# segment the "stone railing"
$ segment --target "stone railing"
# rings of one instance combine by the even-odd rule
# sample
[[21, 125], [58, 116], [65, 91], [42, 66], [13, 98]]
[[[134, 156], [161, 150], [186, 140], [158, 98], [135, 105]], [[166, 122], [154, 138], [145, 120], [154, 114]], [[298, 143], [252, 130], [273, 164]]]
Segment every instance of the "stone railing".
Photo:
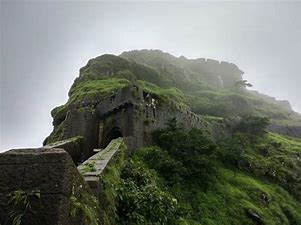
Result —
[[90, 187], [96, 197], [98, 197], [99, 192], [100, 188], [100, 179], [102, 174], [104, 173], [105, 169], [109, 163], [113, 160], [118, 151], [125, 147], [123, 138], [119, 138], [117, 139], [113, 139], [105, 149], [100, 149], [98, 153], [95, 154], [84, 162], [79, 166], [78, 167], [79, 172], [81, 173], [84, 178], [84, 179]]

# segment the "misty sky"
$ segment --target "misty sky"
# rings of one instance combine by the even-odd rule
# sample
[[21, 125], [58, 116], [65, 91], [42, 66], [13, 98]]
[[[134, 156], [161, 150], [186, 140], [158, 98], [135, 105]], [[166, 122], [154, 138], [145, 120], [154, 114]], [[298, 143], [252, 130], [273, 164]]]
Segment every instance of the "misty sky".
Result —
[[41, 146], [42, 141], [52, 131], [51, 109], [66, 102], [68, 91], [80, 68], [91, 58], [106, 53], [119, 54], [125, 50], [140, 49], [160, 49], [177, 56], [183, 55], [189, 58], [203, 57], [232, 62], [238, 65], [245, 73], [244, 78], [253, 84], [255, 89], [280, 99], [288, 99], [295, 110], [301, 112], [301, 2], [276, 2], [272, 1], [264, 2], [192, 2], [188, 3], [156, 2], [141, 3], [129, 2], [109, 2], [35, 1], [31, 2], [21, 1], [1, 1], [0, 27], [1, 34], [0, 45], [1, 55], [0, 110], [0, 150], [19, 147], [34, 147]]

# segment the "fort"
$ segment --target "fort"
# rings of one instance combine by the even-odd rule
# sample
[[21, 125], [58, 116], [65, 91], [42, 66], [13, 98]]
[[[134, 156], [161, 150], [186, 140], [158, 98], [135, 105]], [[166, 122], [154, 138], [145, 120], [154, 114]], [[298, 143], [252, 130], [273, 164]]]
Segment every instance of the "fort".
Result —
[[[112, 166], [117, 167], [121, 166], [124, 156], [129, 153], [143, 147], [154, 145], [156, 132], [165, 128], [171, 119], [175, 119], [185, 128], [196, 128], [201, 130], [203, 134], [214, 142], [221, 140], [230, 136], [232, 131], [223, 118], [210, 119], [192, 112], [188, 106], [165, 96], [148, 91], [141, 86], [131, 83], [121, 88], [113, 88], [103, 97], [94, 96], [73, 104], [68, 103], [52, 111], [54, 129], [53, 133], [44, 140], [42, 148], [24, 149], [14, 149], [1, 154], [0, 161], [0, 225], [11, 224], [12, 220], [22, 215], [22, 225], [70, 225], [111, 224], [105, 222], [106, 204], [108, 200], [104, 192], [105, 184], [104, 178]], [[149, 71], [160, 78], [160, 71], [136, 64], [126, 58], [109, 55], [104, 55], [91, 60], [81, 69], [81, 73], [73, 85], [91, 79], [100, 80], [108, 78], [132, 68], [131, 75], [136, 76], [137, 80], [141, 74], [145, 75], [147, 81], [151, 82], [151, 78], [146, 75]], [[198, 73], [210, 84], [229, 90], [237, 80], [241, 80], [242, 71], [235, 64], [202, 58], [185, 62], [192, 76]], [[271, 124], [268, 129], [290, 135], [301, 136], [300, 130], [297, 126], [284, 129], [280, 126]], [[167, 66], [173, 72], [172, 65], [165, 62], [159, 62], [159, 68], [167, 72]], [[89, 219], [83, 219], [82, 214], [85, 210], [89, 212]], [[176, 62], [180, 64], [184, 57], [179, 57]], [[78, 214], [79, 208], [85, 209]], [[95, 70], [91, 75], [89, 70]], [[189, 86], [194, 82], [190, 80]], [[185, 70], [182, 75], [187, 75]], [[96, 60], [104, 60], [100, 62]]]
[[[89, 223], [78, 218], [73, 218], [68, 212], [72, 209], [69, 200], [77, 197], [85, 207], [94, 207], [93, 202], [102, 200], [102, 175], [108, 166], [125, 151], [131, 151], [140, 147], [147, 146], [153, 144], [152, 133], [157, 130], [164, 128], [169, 119], [174, 118], [182, 122], [185, 127], [193, 127], [201, 129], [209, 138], [216, 139], [226, 135], [226, 127], [223, 123], [210, 124], [202, 117], [193, 113], [185, 107], [172, 102], [163, 102], [153, 95], [134, 86], [130, 86], [116, 91], [107, 97], [99, 101], [84, 102], [77, 108], [73, 108], [68, 111], [64, 120], [66, 127], [64, 131], [64, 140], [46, 145], [39, 149], [23, 149], [11, 150], [2, 154], [0, 160], [0, 170], [6, 176], [1, 175], [0, 193], [0, 224], [5, 224], [10, 209], [9, 196], [20, 194], [31, 200], [32, 207], [37, 213], [28, 212], [22, 222], [29, 225], [37, 224], [69, 225], [73, 224], [88, 225]], [[82, 161], [77, 170], [74, 164], [78, 164]]]
[[[175, 118], [182, 123], [186, 128], [193, 127], [203, 130], [204, 134], [214, 140], [221, 138], [226, 134], [225, 126], [221, 123], [215, 123], [211, 124], [205, 120], [202, 116], [196, 114], [188, 110], [186, 106], [180, 105], [171, 101], [165, 102], [152, 94], [144, 91], [134, 86], [130, 86], [115, 91], [109, 96], [98, 101], [82, 102], [80, 106], [68, 110], [64, 119], [63, 117], [65, 128], [63, 134], [63, 139], [67, 139], [79, 136], [84, 137], [84, 146], [81, 155], [74, 156], [75, 160], [86, 159], [93, 154], [93, 149], [105, 148], [111, 140], [120, 137], [124, 137], [130, 150], [153, 144], [152, 133], [165, 127], [168, 120]], [[69, 154], [74, 155], [74, 153]]]
[[241, 78], [244, 73], [243, 71], [238, 68], [235, 64], [224, 61], [219, 61], [211, 59], [201, 58], [193, 60], [189, 61], [190, 69], [191, 69], [195, 72], [196, 72], [200, 73], [204, 75], [206, 80], [212, 85], [222, 88], [232, 88], [235, 83], [236, 82], [241, 79]]

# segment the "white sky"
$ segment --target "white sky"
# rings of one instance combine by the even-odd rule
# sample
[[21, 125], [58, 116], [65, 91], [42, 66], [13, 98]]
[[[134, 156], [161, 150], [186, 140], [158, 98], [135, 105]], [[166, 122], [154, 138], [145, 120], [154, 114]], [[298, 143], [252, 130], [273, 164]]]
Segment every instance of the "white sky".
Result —
[[123, 51], [137, 49], [160, 49], [178, 56], [183, 55], [189, 58], [203, 57], [232, 62], [239, 66], [245, 73], [245, 78], [254, 85], [254, 89], [277, 98], [289, 100], [295, 110], [301, 112], [301, 2], [293, 1], [278, 1], [188, 2], [146, 2], [142, 3], [132, 2], [113, 2], [31, 1], [1, 1], [0, 28], [1, 33], [0, 46], [1, 53], [0, 112], [0, 151], [12, 148], [41, 146], [42, 141], [52, 131], [51, 109], [67, 101], [67, 93], [80, 68], [91, 58], [106, 53], [119, 54]]

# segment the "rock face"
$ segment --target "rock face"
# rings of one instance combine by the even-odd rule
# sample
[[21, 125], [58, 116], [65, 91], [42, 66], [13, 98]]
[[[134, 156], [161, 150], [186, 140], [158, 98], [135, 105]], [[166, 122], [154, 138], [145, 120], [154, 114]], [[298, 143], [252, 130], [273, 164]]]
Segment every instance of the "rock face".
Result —
[[[62, 149], [50, 149], [41, 148], [37, 149], [23, 149], [11, 150], [0, 155], [0, 224], [11, 224], [13, 219], [21, 213], [26, 212], [21, 219], [23, 225], [55, 225], [90, 224], [84, 219], [79, 219], [71, 216], [70, 211], [74, 210], [71, 199], [75, 199], [84, 204], [91, 205], [93, 202], [88, 203], [88, 201], [84, 202], [82, 196], [87, 196], [84, 198], [90, 198], [90, 190], [81, 177], [67, 152]], [[22, 196], [25, 201], [20, 202]], [[14, 203], [18, 206], [13, 208]]]

